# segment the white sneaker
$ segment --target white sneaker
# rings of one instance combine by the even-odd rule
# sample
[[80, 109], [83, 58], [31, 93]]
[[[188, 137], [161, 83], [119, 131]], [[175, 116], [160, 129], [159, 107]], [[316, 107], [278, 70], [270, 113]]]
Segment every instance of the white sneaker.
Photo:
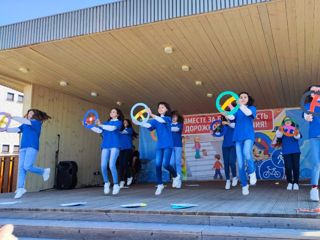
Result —
[[249, 195], [249, 185], [244, 186], [246, 187], [242, 187], [242, 194], [245, 195]]
[[130, 186], [132, 184], [133, 178], [134, 177], [131, 177], [127, 179], [127, 186]]
[[125, 184], [125, 181], [120, 181], [120, 188], [123, 188]]
[[49, 179], [50, 175], [50, 168], [45, 168], [44, 171], [43, 175], [41, 176], [43, 176], [43, 180], [46, 181]]
[[155, 195], [160, 195], [161, 194], [163, 189], [164, 189], [164, 185], [163, 184], [159, 184], [158, 186], [157, 184], [157, 189], [155, 193]]
[[231, 185], [231, 184], [230, 180], [227, 180], [226, 182], [225, 189], [228, 190], [230, 189]]
[[21, 198], [22, 196], [22, 195], [26, 193], [26, 189], [24, 188], [18, 188], [15, 193], [15, 194], [14, 198], [17, 199]]
[[292, 183], [288, 183], [287, 190], [291, 191], [293, 187], [293, 184]]
[[237, 186], [238, 182], [238, 178], [237, 177], [233, 177], [232, 180], [232, 185], [233, 187]]
[[293, 190], [299, 190], [299, 185], [296, 183], [294, 183], [293, 186]]
[[249, 174], [250, 180], [250, 185], [255, 185], [257, 181], [256, 174], [254, 171], [253, 173]]
[[181, 181], [179, 173], [178, 175], [177, 173], [177, 177], [173, 178], [172, 187], [175, 188], [176, 188], [180, 185], [181, 188]]
[[118, 184], [114, 184], [113, 188], [112, 195], [117, 195], [118, 194], [120, 190], [120, 186]]
[[109, 194], [110, 190], [110, 182], [108, 182], [104, 184], [104, 194]]
[[311, 201], [315, 201], [318, 202], [319, 200], [319, 192], [318, 188], [312, 188], [310, 192], [310, 199]]
[[179, 181], [176, 186], [177, 189], [180, 189], [182, 185], [182, 180], [180, 178]]

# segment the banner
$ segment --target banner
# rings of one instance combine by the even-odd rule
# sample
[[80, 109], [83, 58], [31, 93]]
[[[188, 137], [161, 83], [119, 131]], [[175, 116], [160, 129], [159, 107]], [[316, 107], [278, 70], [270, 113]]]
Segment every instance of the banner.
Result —
[[[183, 135], [202, 134], [210, 134], [210, 126], [212, 122], [216, 120], [220, 120], [220, 118], [221, 114], [209, 114], [189, 115], [185, 115], [184, 118], [184, 124]], [[255, 120], [254, 121], [254, 126], [256, 131], [269, 130], [273, 130], [273, 110], [265, 110], [261, 111], [257, 111], [257, 115]]]
[[[281, 149], [274, 149], [271, 143], [275, 135], [275, 127], [280, 125], [285, 116], [292, 117], [298, 125], [303, 137], [299, 142], [301, 151], [300, 166], [300, 174], [301, 178], [309, 178], [311, 174], [311, 160], [309, 156], [310, 148], [308, 137], [308, 125], [302, 117], [302, 113], [301, 109], [295, 108], [289, 109], [278, 109], [258, 110], [256, 118], [254, 122], [255, 132], [255, 141], [253, 149], [253, 155], [258, 179], [282, 179], [285, 177], [284, 168], [284, 163]], [[213, 137], [210, 132], [210, 126], [212, 122], [220, 118], [220, 114], [213, 113], [209, 114], [185, 115], [184, 118], [183, 141], [183, 178], [189, 180], [213, 180], [216, 172], [216, 168], [221, 165], [216, 163], [215, 155], [220, 154], [222, 167], [220, 171], [224, 180], [225, 178], [223, 166], [222, 145], [223, 137]], [[143, 181], [155, 181], [155, 152], [156, 136], [155, 132], [151, 133], [146, 129], [142, 128], [140, 132], [140, 149], [141, 157], [149, 160], [148, 166], [141, 175], [145, 175]], [[163, 178], [169, 180], [168, 172]]]
[[[253, 155], [258, 179], [283, 179], [285, 176], [284, 167], [284, 163], [281, 149], [274, 149], [271, 143], [275, 135], [275, 126], [279, 126], [285, 116], [292, 117], [299, 126], [303, 137], [300, 141], [301, 152], [300, 167], [300, 174], [302, 178], [309, 178], [311, 171], [310, 167], [311, 163], [307, 156], [309, 152], [309, 146], [307, 137], [308, 125], [302, 117], [302, 113], [301, 109], [293, 108], [295, 109], [284, 109], [262, 110], [258, 110], [256, 118], [254, 122], [255, 132], [255, 142], [253, 148]], [[185, 178], [189, 180], [213, 180], [216, 171], [214, 166], [216, 162], [215, 155], [219, 154], [223, 165], [222, 147], [223, 137], [213, 137], [210, 133], [210, 122], [209, 118], [215, 119], [219, 119], [219, 114], [201, 114], [199, 115], [189, 115], [185, 116], [185, 125], [184, 134], [185, 142], [184, 147], [186, 167], [187, 170]], [[223, 166], [220, 171], [225, 179]]]

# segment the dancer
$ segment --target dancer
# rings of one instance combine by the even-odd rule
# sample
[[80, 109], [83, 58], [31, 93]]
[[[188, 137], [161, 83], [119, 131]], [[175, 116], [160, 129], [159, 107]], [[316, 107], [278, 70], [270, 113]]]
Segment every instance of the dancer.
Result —
[[[299, 190], [299, 186], [300, 162], [300, 153], [299, 140], [301, 136], [297, 127], [290, 117], [285, 117], [282, 122], [282, 127], [279, 128], [276, 132], [276, 137], [281, 141], [282, 149], [282, 154], [284, 159], [285, 167], [286, 178], [288, 183], [287, 190]], [[284, 135], [285, 127], [284, 126], [291, 127], [295, 128], [294, 136], [288, 136]]]
[[[235, 143], [233, 142], [233, 138], [235, 125], [234, 121], [229, 121], [225, 116], [221, 116], [222, 124], [226, 129], [223, 142], [222, 145], [222, 150], [224, 165], [225, 170], [226, 182], [225, 189], [229, 191], [231, 184], [233, 187], [237, 186], [238, 180], [236, 173], [236, 154]], [[231, 169], [232, 177], [232, 184], [230, 179], [230, 170]]]
[[[310, 148], [312, 159], [312, 170], [311, 183], [312, 187], [310, 193], [310, 197], [311, 201], [319, 201], [319, 194], [318, 185], [320, 173], [320, 116], [316, 115], [308, 114], [304, 113], [304, 118], [309, 124], [309, 136]], [[320, 113], [320, 108], [318, 100], [320, 93], [320, 85], [313, 85], [308, 88], [307, 92], [308, 90], [313, 92], [306, 100], [305, 108], [309, 111], [310, 109], [311, 103], [315, 103], [314, 113]]]
[[121, 110], [117, 108], [113, 108], [110, 112], [110, 117], [108, 121], [102, 123], [98, 118], [96, 121], [96, 127], [91, 128], [91, 130], [102, 135], [102, 139], [101, 148], [102, 149], [101, 156], [101, 170], [104, 182], [104, 194], [109, 194], [110, 190], [110, 184], [108, 176], [108, 164], [111, 171], [112, 176], [113, 180], [113, 189], [112, 194], [116, 195], [120, 192], [120, 187], [118, 184], [118, 178], [116, 166], [116, 162], [119, 155], [120, 149], [120, 131], [122, 127], [123, 114], [122, 114]]
[[37, 109], [29, 109], [24, 117], [12, 117], [12, 119], [23, 124], [16, 128], [8, 128], [6, 132], [13, 133], [21, 133], [22, 135], [20, 144], [19, 157], [18, 173], [17, 188], [14, 198], [18, 199], [22, 197], [26, 193], [25, 184], [25, 179], [28, 172], [30, 172], [42, 176], [44, 181], [48, 180], [50, 176], [50, 168], [41, 168], [34, 166], [39, 150], [39, 143], [41, 132], [43, 122], [51, 118], [44, 112]]
[[171, 126], [172, 122], [171, 117], [171, 109], [168, 103], [164, 102], [160, 102], [157, 106], [158, 106], [158, 115], [153, 114], [151, 110], [147, 108], [147, 111], [153, 119], [146, 123], [142, 124], [142, 126], [147, 128], [150, 130], [156, 129], [157, 136], [158, 140], [157, 142], [156, 161], [157, 191], [156, 189], [155, 195], [159, 195], [163, 192], [164, 187], [162, 179], [162, 162], [165, 169], [169, 171], [173, 177], [172, 187], [175, 188], [180, 185], [181, 185], [180, 180], [181, 182], [180, 176], [170, 164], [170, 159], [172, 154], [173, 142], [171, 130]]
[[[184, 118], [180, 115], [179, 115], [178, 111], [173, 111], [172, 114], [172, 122], [171, 129], [173, 140], [173, 149], [171, 157], [170, 164], [176, 171], [179, 176], [182, 176], [182, 136], [183, 124]], [[181, 188], [181, 180], [176, 187], [177, 188]]]
[[254, 164], [252, 150], [255, 137], [254, 132], [253, 122], [256, 115], [256, 108], [257, 107], [253, 106], [254, 100], [247, 92], [240, 92], [239, 97], [238, 104], [240, 104], [240, 108], [235, 114], [235, 116], [228, 116], [229, 120], [235, 119], [235, 128], [234, 132], [233, 139], [236, 145], [236, 151], [238, 166], [239, 174], [242, 187], [242, 195], [249, 195], [249, 186], [247, 182], [247, 178], [246, 165], [250, 180], [250, 184], [255, 185], [257, 181]]
[[125, 179], [127, 182], [127, 186], [131, 186], [133, 179], [132, 170], [130, 166], [132, 166], [133, 152], [133, 146], [132, 142], [134, 138], [137, 138], [138, 134], [136, 133], [132, 127], [132, 123], [129, 119], [125, 119], [123, 122], [124, 128], [120, 135], [121, 149], [119, 158], [120, 162], [120, 188], [123, 188], [125, 184]]

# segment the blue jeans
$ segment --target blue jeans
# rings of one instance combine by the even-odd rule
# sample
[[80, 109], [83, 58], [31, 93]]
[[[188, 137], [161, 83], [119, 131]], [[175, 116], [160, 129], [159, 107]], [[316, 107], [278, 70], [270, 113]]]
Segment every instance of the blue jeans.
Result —
[[197, 159], [201, 158], [200, 151], [199, 149], [196, 149], [195, 154], [195, 158]]
[[17, 188], [25, 188], [25, 179], [28, 171], [29, 172], [34, 173], [38, 175], [43, 175], [44, 171], [44, 169], [33, 166], [33, 165], [37, 158], [38, 150], [37, 150], [33, 148], [24, 148], [19, 151], [19, 156], [18, 175], [18, 179]]
[[215, 172], [214, 179], [217, 179], [219, 175], [220, 179], [223, 179], [223, 177], [221, 173], [221, 170], [219, 169], [215, 169]]
[[120, 150], [117, 148], [104, 148], [102, 149], [101, 158], [101, 170], [104, 182], [107, 183], [109, 182], [108, 173], [108, 169], [107, 171], [108, 165], [109, 162], [109, 168], [110, 168], [113, 179], [113, 183], [116, 184], [118, 184], [118, 178], [116, 166], [116, 162], [119, 155]]
[[314, 185], [318, 185], [320, 172], [320, 138], [311, 138], [310, 140], [310, 144], [312, 163], [312, 169], [311, 184]]
[[182, 160], [182, 147], [174, 147], [172, 151], [171, 159], [170, 161], [170, 165], [177, 171], [175, 172], [181, 176], [182, 176], [182, 168], [181, 164]]
[[167, 148], [163, 149], [157, 149], [156, 154], [156, 171], [157, 183], [158, 185], [163, 183], [162, 180], [162, 165], [166, 170], [170, 172], [170, 173], [173, 177], [177, 177], [177, 174], [175, 170], [170, 164], [170, 160], [172, 153], [172, 148]]
[[253, 147], [253, 141], [249, 139], [240, 142], [236, 142], [236, 151], [238, 166], [239, 174], [242, 187], [248, 186], [247, 185], [247, 178], [246, 167], [247, 165], [248, 174], [251, 174], [255, 172], [255, 167], [253, 159], [253, 155], [252, 151]]
[[231, 168], [232, 176], [232, 177], [236, 177], [236, 151], [235, 146], [231, 146], [229, 147], [222, 147], [222, 152], [223, 156], [224, 164], [226, 179], [226, 180], [230, 180], [230, 170]]

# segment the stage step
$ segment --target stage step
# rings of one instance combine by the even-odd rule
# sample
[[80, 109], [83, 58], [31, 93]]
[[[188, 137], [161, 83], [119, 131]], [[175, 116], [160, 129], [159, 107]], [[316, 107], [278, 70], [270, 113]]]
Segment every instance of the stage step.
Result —
[[20, 237], [39, 238], [74, 239], [162, 239], [170, 238], [171, 239], [320, 239], [320, 219], [314, 218], [295, 218], [235, 216], [208, 216], [181, 214], [169, 214], [165, 213], [161, 214], [143, 213], [132, 211], [122, 212], [82, 211], [78, 209], [74, 211], [70, 209], [61, 211], [57, 210], [45, 211], [2, 211], [0, 214], [0, 225], [11, 223], [15, 225], [15, 234]]
[[44, 238], [67, 239], [129, 239], [133, 240], [150, 239], [235, 239], [320, 239], [320, 232], [300, 229], [285, 229], [241, 227], [212, 226], [208, 225], [172, 224], [144, 223], [122, 222], [107, 222], [85, 221], [69, 221], [47, 220], [8, 219], [4, 220], [0, 220], [0, 224], [12, 223], [16, 226], [15, 233], [18, 237]]

